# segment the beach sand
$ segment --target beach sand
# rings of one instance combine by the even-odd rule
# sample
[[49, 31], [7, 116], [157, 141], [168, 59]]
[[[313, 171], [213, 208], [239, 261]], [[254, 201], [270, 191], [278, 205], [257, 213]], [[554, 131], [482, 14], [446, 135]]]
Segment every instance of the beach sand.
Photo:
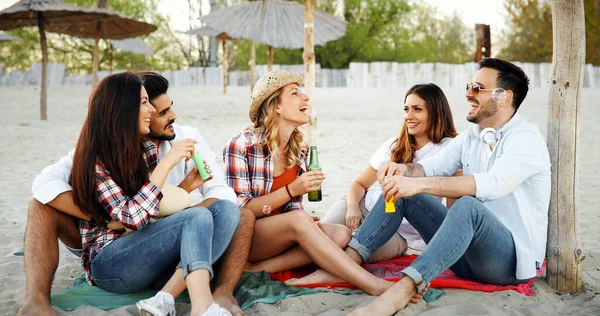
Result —
[[[48, 121], [39, 121], [39, 87], [0, 87], [0, 143], [4, 149], [0, 152], [0, 295], [0, 315], [15, 315], [25, 295], [25, 279], [23, 257], [13, 254], [23, 250], [23, 241], [32, 181], [42, 168], [55, 162], [74, 147], [86, 113], [87, 103], [91, 88], [78, 86], [50, 86], [48, 96]], [[534, 285], [535, 297], [527, 297], [513, 291], [507, 291], [490, 294], [463, 290], [445, 289], [447, 295], [432, 303], [421, 302], [407, 307], [400, 315], [600, 315], [600, 215], [595, 198], [600, 186], [600, 168], [595, 157], [600, 157], [600, 143], [595, 137], [600, 134], [600, 124], [596, 123], [600, 115], [600, 89], [583, 89], [580, 115], [579, 180], [577, 189], [581, 242], [586, 258], [583, 263], [583, 285], [581, 294], [557, 296], [544, 279], [538, 279]], [[316, 90], [315, 103], [318, 113], [318, 128], [317, 141], [321, 165], [327, 178], [323, 185], [323, 201], [318, 203], [304, 202], [306, 210], [320, 216], [344, 194], [350, 181], [367, 166], [370, 155], [387, 139], [398, 135], [403, 117], [402, 106], [406, 89], [369, 89], [331, 88]], [[230, 137], [248, 125], [249, 88], [230, 87], [227, 95], [222, 95], [219, 87], [172, 87], [169, 92], [174, 101], [178, 124], [198, 127], [215, 153], [220, 156], [224, 145]], [[286, 299], [274, 305], [258, 304], [246, 310], [248, 315], [340, 315], [373, 299], [368, 294], [347, 296], [330, 293]], [[537, 125], [545, 136], [547, 127], [547, 89], [533, 89], [518, 112]], [[82, 271], [79, 260], [61, 246], [59, 265], [52, 288], [53, 293], [60, 292], [71, 284]], [[468, 108], [462, 89], [445, 89], [452, 107], [457, 130], [462, 131], [468, 126], [465, 118]], [[107, 311], [86, 307], [70, 312], [58, 311], [62, 315], [129, 315], [136, 312], [133, 306]], [[178, 305], [179, 314], [183, 316], [190, 307], [185, 305]]]

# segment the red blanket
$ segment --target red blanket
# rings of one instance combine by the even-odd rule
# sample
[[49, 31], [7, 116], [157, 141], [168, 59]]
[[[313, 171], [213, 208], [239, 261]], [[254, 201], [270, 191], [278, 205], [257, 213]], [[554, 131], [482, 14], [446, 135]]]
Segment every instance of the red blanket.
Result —
[[[507, 290], [513, 290], [528, 296], [535, 296], [531, 287], [535, 280], [535, 277], [524, 284], [503, 286], [498, 285], [484, 284], [459, 278], [453, 272], [448, 269], [432, 281], [430, 286], [434, 288], [456, 288], [487, 292], [493, 292]], [[362, 264], [364, 268], [376, 276], [394, 282], [399, 281], [401, 270], [410, 265], [417, 255], [398, 257], [389, 260], [383, 261], [373, 264]], [[283, 282], [289, 279], [302, 277], [314, 271], [314, 268], [299, 269], [270, 274], [272, 279]], [[306, 284], [300, 286], [313, 288], [318, 287], [330, 287], [357, 288], [351, 284], [346, 282], [341, 283], [321, 284]], [[538, 276], [541, 276], [542, 272], [538, 270]]]

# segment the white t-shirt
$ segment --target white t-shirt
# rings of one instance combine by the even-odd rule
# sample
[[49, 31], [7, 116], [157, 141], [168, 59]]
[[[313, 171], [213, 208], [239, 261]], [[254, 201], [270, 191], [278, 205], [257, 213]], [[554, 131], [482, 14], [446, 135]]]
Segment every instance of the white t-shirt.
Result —
[[[403, 221], [398, 229], [398, 233], [405, 239], [406, 239], [409, 247], [418, 250], [423, 250], [426, 245], [414, 227], [404, 218]], [[390, 138], [373, 154], [369, 161], [371, 167], [378, 171], [385, 163], [390, 161], [391, 159], [392, 146], [396, 138]], [[452, 138], [445, 138], [438, 144], [430, 142], [415, 152], [415, 156], [412, 162], [416, 163], [425, 158], [438, 152], [448, 144], [449, 144]], [[368, 211], [370, 211], [382, 194], [381, 186], [376, 182], [367, 192], [365, 199], [365, 206]], [[438, 197], [441, 204], [442, 198]]]

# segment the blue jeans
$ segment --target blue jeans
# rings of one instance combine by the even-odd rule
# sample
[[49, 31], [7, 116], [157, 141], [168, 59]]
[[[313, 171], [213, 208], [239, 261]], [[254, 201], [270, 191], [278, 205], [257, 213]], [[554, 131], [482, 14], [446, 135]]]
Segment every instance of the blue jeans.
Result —
[[480, 201], [472, 197], [461, 197], [449, 210], [434, 197], [426, 194], [411, 196], [396, 201], [396, 213], [385, 213], [385, 199], [381, 196], [348, 245], [357, 251], [366, 262], [373, 252], [391, 238], [405, 217], [417, 230], [427, 245], [422, 254], [407, 268], [402, 271], [417, 282], [422, 278], [424, 282], [417, 287], [419, 291], [433, 279], [449, 268], [459, 277], [474, 280], [481, 283], [505, 285], [522, 283], [527, 280], [516, 280], [516, 253], [512, 233]]
[[198, 207], [187, 209], [164, 218], [141, 229], [130, 233], [114, 241], [104, 248], [91, 261], [91, 275], [96, 285], [105, 290], [118, 293], [131, 293], [161, 286], [157, 281], [163, 285], [172, 275], [163, 275], [167, 273], [172, 273], [178, 264], [183, 268], [184, 278], [191, 272], [201, 269], [208, 270], [212, 278], [213, 274], [212, 265], [226, 250], [240, 221], [240, 211], [236, 204], [226, 200], [220, 200], [207, 207]]

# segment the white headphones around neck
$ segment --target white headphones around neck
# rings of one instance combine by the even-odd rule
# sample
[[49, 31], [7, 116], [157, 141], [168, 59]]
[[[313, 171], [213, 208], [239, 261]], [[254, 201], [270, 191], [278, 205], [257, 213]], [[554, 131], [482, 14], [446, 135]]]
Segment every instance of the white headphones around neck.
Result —
[[502, 88], [497, 88], [492, 91], [492, 100], [496, 102], [503, 102], [507, 100], [507, 92]]
[[485, 144], [490, 145], [494, 145], [497, 143], [498, 139], [497, 138], [496, 131], [494, 128], [488, 127], [490, 128], [485, 128], [480, 132], [479, 136], [480, 138]]

